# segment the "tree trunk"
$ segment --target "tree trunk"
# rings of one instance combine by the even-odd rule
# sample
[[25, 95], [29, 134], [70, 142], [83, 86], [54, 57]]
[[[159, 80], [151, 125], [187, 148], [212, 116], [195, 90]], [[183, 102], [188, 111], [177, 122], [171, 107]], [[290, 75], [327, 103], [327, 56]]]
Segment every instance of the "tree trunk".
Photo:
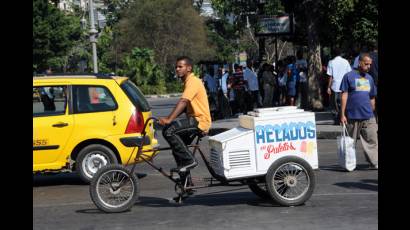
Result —
[[[317, 29], [317, 18], [314, 16], [317, 15], [310, 10], [309, 9], [307, 15], [308, 35], [308, 94], [308, 98], [309, 106], [314, 110], [322, 110], [323, 106], [320, 86], [319, 81], [321, 73], [322, 68], [320, 52], [320, 43], [318, 34]], [[314, 12], [317, 7], [311, 6], [311, 7]], [[308, 5], [315, 5], [314, 1]]]

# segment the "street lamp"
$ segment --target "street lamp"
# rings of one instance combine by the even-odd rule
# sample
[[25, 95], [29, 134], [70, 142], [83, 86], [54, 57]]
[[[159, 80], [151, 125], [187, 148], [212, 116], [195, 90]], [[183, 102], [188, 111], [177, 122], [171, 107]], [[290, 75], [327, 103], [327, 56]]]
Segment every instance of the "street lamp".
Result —
[[89, 30], [90, 36], [90, 41], [92, 45], [93, 61], [93, 65], [94, 73], [98, 73], [97, 57], [96, 40], [96, 34], [99, 32], [95, 29], [94, 18], [93, 0], [89, 0], [89, 10], [90, 24], [90, 32]]

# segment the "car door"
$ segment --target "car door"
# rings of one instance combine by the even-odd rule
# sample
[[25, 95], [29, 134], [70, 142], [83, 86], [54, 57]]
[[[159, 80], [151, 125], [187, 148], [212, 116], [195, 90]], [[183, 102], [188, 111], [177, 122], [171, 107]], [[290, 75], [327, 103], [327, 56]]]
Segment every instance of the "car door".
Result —
[[114, 134], [116, 126], [115, 111], [117, 110], [118, 106], [112, 93], [106, 86], [100, 85], [73, 85], [73, 105], [74, 117], [76, 124], [73, 135], [74, 137], [73, 141], [78, 142], [90, 139], [101, 139]]
[[57, 162], [58, 159], [66, 159], [60, 155], [62, 155], [68, 139], [70, 138], [74, 124], [73, 116], [68, 112], [68, 85], [35, 85], [33, 88], [33, 92], [39, 92], [34, 95], [33, 93], [33, 170], [57, 169], [66, 163], [64, 162]]

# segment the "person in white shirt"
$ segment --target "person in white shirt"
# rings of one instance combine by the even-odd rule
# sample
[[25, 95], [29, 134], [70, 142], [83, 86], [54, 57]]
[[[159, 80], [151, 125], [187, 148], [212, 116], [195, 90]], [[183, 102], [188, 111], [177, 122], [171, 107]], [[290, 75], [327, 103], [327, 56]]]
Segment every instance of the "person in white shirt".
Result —
[[328, 87], [327, 92], [331, 97], [331, 101], [330, 101], [336, 123], [340, 122], [339, 121], [339, 117], [341, 102], [341, 95], [340, 86], [344, 75], [352, 70], [350, 65], [348, 61], [341, 56], [341, 51], [337, 46], [334, 50], [335, 58], [329, 61], [327, 68], [327, 75], [329, 75]]
[[217, 71], [219, 71], [220, 79], [219, 78], [220, 91], [222, 91], [222, 95], [220, 95], [220, 104], [219, 102], [220, 107], [221, 117], [226, 118], [230, 117], [231, 115], [231, 109], [229, 104], [228, 85], [228, 79], [229, 73], [227, 69], [228, 68], [222, 67]]
[[229, 74], [227, 70], [224, 68], [223, 68], [220, 70], [222, 75], [220, 79], [220, 83], [221, 89], [223, 93], [223, 94], [227, 99], [228, 97], [228, 91], [227, 82]]
[[247, 81], [248, 88], [248, 92], [250, 95], [250, 100], [248, 100], [248, 111], [251, 110], [253, 110], [255, 104], [255, 102], [258, 108], [262, 107], [260, 103], [259, 96], [259, 90], [258, 79], [256, 74], [252, 69], [252, 63], [248, 61], [247, 66], [244, 71], [244, 80]]

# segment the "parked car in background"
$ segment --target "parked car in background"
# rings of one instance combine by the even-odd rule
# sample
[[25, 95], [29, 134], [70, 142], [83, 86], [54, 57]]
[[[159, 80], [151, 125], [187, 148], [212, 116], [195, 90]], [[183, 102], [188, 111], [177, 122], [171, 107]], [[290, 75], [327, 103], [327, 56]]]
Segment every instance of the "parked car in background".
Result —
[[89, 182], [98, 169], [105, 165], [114, 163], [127, 164], [134, 163], [134, 157], [130, 156], [136, 153], [136, 149], [130, 146], [129, 142], [144, 141], [145, 149], [151, 149], [159, 143], [154, 136], [154, 130], [152, 120], [146, 129], [148, 139], [142, 140], [141, 134], [146, 121], [152, 114], [149, 104], [137, 86], [126, 77], [99, 75], [89, 75], [57, 75], [37, 76], [33, 77], [33, 173], [76, 171], [85, 182]]

